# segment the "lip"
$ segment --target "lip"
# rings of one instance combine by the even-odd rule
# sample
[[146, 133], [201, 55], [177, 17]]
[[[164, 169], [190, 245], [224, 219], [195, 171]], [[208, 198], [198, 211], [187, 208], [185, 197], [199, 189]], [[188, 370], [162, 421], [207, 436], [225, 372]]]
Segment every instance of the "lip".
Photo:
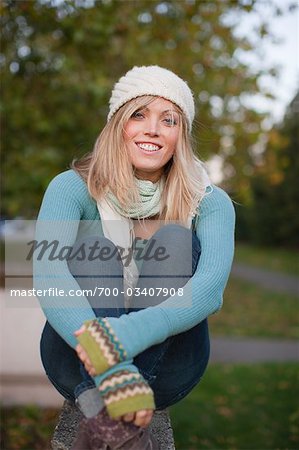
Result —
[[[136, 141], [138, 142], [134, 142], [136, 146], [139, 150], [140, 151], [146, 154], [157, 154], [161, 150], [163, 146], [162, 145], [155, 142], [147, 141]], [[139, 144], [145, 144], [154, 145], [158, 147], [159, 147], [159, 149], [154, 151], [146, 150], [140, 147]]]

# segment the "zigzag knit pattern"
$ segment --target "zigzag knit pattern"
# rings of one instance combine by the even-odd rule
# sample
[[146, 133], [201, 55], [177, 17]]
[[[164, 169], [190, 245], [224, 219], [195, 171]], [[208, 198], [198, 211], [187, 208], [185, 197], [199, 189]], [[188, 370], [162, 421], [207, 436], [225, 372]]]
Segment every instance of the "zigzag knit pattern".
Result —
[[98, 318], [96, 319], [84, 322], [86, 329], [77, 339], [88, 355], [97, 375], [102, 373], [119, 363], [126, 360], [127, 356], [126, 351], [119, 341], [109, 323], [107, 319]]
[[110, 417], [114, 418], [119, 417], [130, 412], [135, 412], [144, 409], [155, 409], [155, 404], [152, 390], [142, 376], [137, 372], [131, 372], [127, 370], [122, 370], [109, 376], [100, 384], [99, 389]]

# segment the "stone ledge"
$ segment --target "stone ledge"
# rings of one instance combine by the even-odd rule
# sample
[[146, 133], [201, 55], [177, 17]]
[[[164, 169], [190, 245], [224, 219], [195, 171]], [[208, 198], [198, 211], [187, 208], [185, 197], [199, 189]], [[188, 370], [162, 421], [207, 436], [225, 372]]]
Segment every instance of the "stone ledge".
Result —
[[[72, 403], [65, 401], [51, 442], [52, 450], [70, 450], [71, 446], [76, 434], [80, 420], [81, 420], [82, 416], [81, 412]], [[175, 450], [173, 432], [168, 412], [166, 409], [155, 413], [150, 426], [151, 431], [153, 432], [160, 446], [160, 450]]]

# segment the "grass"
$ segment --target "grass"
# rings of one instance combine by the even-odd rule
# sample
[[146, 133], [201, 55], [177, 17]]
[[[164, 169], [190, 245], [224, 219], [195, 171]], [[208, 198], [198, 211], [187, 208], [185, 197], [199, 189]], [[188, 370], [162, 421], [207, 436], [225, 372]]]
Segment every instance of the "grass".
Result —
[[237, 242], [235, 256], [235, 262], [244, 263], [269, 270], [279, 271], [291, 275], [295, 275], [299, 276], [299, 254], [298, 250], [292, 250], [273, 247], [269, 247], [255, 246], [250, 244], [238, 243]]
[[25, 406], [13, 407], [3, 409], [1, 413], [1, 437], [0, 448], [3, 450], [50, 450], [50, 437], [52, 436], [58, 417], [59, 411], [56, 409], [43, 409], [33, 405], [27, 405]]
[[214, 365], [208, 368], [206, 375], [200, 384], [180, 403], [170, 409], [171, 416], [177, 450], [214, 449], [228, 449], [233, 450], [238, 449], [265, 450], [269, 449], [282, 450], [299, 449], [299, 414], [298, 403], [299, 393], [298, 364], [265, 364], [263, 365]]
[[210, 328], [212, 335], [239, 336], [271, 338], [299, 338], [298, 305], [298, 298], [284, 293], [277, 293], [264, 289], [249, 282], [237, 279], [231, 277], [224, 295], [224, 304], [220, 313], [214, 315], [209, 318]]
[[[299, 390], [299, 364], [266, 364], [250, 365], [216, 364], [209, 367], [201, 383], [181, 402], [170, 408], [172, 422], [177, 450], [227, 450], [294, 450], [299, 448], [299, 410], [298, 406]], [[8, 408], [4, 410], [1, 423], [1, 450], [50, 450], [49, 439], [53, 432], [58, 411], [51, 409], [42, 409], [34, 406]]]

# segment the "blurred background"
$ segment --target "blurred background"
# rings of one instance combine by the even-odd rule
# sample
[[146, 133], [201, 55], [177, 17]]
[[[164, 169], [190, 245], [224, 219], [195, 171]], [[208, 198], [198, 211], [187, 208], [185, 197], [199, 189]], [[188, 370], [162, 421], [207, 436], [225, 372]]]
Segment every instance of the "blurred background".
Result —
[[[213, 1], [101, 0], [3, 0], [0, 5], [1, 41], [0, 61], [1, 75], [1, 139], [2, 175], [1, 230], [5, 219], [35, 219], [46, 187], [55, 175], [68, 168], [71, 161], [92, 150], [96, 138], [106, 121], [112, 84], [133, 65], [157, 64], [173, 70], [188, 82], [194, 93], [197, 111], [194, 129], [197, 153], [206, 164], [212, 180], [226, 190], [234, 201], [237, 214], [236, 257], [221, 313], [210, 319], [212, 342], [211, 364], [203, 380], [187, 398], [170, 410], [177, 449], [299, 449], [298, 370], [299, 353], [298, 338], [299, 160], [299, 87], [298, 2], [293, 0], [217, 0]], [[2, 321], [1, 330], [1, 387], [2, 423], [1, 449], [47, 449], [63, 400], [45, 379], [38, 355], [38, 341], [44, 319], [37, 303], [29, 308], [12, 308], [3, 284], [0, 300]], [[11, 324], [16, 324], [17, 334]]]

